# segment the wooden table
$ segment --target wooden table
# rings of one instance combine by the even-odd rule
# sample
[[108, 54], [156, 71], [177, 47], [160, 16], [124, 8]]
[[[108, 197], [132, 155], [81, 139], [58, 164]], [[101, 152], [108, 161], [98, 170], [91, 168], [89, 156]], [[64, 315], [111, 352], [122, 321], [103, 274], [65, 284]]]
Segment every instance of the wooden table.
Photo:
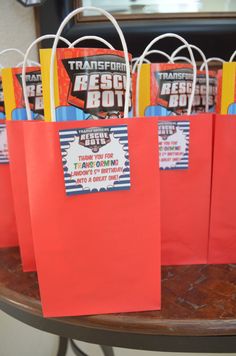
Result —
[[[19, 252], [17, 248], [0, 250], [0, 307], [3, 311], [24, 323], [45, 331], [61, 336], [61, 351], [57, 354], [62, 356], [63, 343], [69, 338], [104, 345], [137, 349], [180, 352], [236, 352], [236, 265], [202, 265], [167, 267], [162, 267], [162, 311], [87, 316], [79, 317], [53, 318], [44, 318], [42, 314], [36, 273], [22, 273]], [[104, 351], [106, 355], [112, 354], [111, 349], [105, 347]]]

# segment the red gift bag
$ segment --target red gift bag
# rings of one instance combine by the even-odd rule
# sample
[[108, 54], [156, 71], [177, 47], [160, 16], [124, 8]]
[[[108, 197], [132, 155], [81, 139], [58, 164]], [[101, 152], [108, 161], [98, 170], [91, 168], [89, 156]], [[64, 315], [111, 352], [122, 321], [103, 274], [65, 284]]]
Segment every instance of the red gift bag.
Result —
[[213, 165], [212, 188], [211, 216], [210, 227], [209, 250], [208, 263], [236, 263], [236, 214], [235, 210], [236, 198], [236, 191], [235, 187], [236, 177], [236, 167], [234, 163], [236, 154], [235, 138], [236, 132], [236, 116], [230, 115], [215, 115], [215, 122], [214, 152]]
[[[23, 129], [23, 125], [22, 121], [7, 121], [8, 148], [11, 163], [10, 167], [12, 188], [13, 192], [14, 207], [18, 234], [19, 245], [23, 270], [24, 272], [35, 271], [36, 267], [34, 252], [29, 205], [27, 181], [25, 161], [25, 155]], [[34, 45], [46, 39], [55, 38], [55, 35], [46, 35], [38, 38], [27, 49], [23, 64], [22, 73], [22, 85], [18, 86], [18, 90], [15, 94], [15, 98], [19, 105], [18, 109], [24, 110], [25, 107], [27, 112], [23, 112], [21, 115], [22, 120], [32, 120], [36, 115], [36, 112], [32, 112], [32, 105], [30, 108], [29, 100], [27, 96], [27, 90], [26, 75], [32, 73], [32, 67], [26, 67], [28, 56]], [[40, 81], [38, 78], [37, 86], [39, 95], [41, 92], [40, 87]], [[70, 42], [60, 36], [60, 40], [61, 40], [70, 46]], [[36, 98], [41, 99], [41, 97], [36, 95], [32, 98], [36, 100]], [[40, 109], [37, 114], [42, 114], [40, 104]], [[33, 124], [37, 124], [36, 120]], [[37, 70], [37, 75], [39, 74]]]
[[[150, 310], [160, 308], [160, 200], [159, 184], [157, 120], [122, 120], [45, 123], [24, 123], [24, 131], [27, 177], [34, 244], [44, 316], [58, 316]], [[127, 118], [129, 105], [129, 61], [126, 43], [119, 27], [111, 15], [102, 10], [97, 9], [113, 21], [120, 35], [125, 55], [127, 85], [125, 94], [124, 115]], [[55, 40], [52, 52], [50, 73], [51, 103], [51, 118], [55, 120], [55, 111], [53, 89], [53, 64], [57, 40]], [[57, 33], [59, 36], [67, 21], [84, 9], [82, 8], [71, 13], [62, 23]]]
[[161, 170], [160, 174], [161, 182], [161, 230], [162, 236], [161, 247], [162, 265], [197, 264], [207, 263], [208, 242], [209, 234], [210, 202], [212, 165], [212, 130], [213, 116], [210, 114], [198, 114], [200, 115], [175, 117], [161, 117], [158, 121], [169, 122], [176, 122], [184, 126], [184, 121], [189, 122], [189, 147], [188, 168], [180, 165], [175, 169]]
[[[136, 311], [160, 309], [160, 201], [158, 159], [157, 119], [115, 119], [106, 121], [101, 120], [93, 121], [54, 123], [24, 123], [24, 131], [27, 173], [33, 235], [43, 312], [46, 317]], [[67, 135], [74, 137], [76, 130], [84, 129], [85, 135], [80, 141], [80, 147], [87, 145], [86, 129], [97, 130], [111, 127], [115, 130], [124, 130], [124, 126], [128, 126], [128, 144], [130, 167], [126, 167], [124, 176], [116, 187], [115, 191], [108, 186], [108, 190], [99, 188], [93, 193], [86, 193], [86, 185], [89, 180], [90, 169], [95, 166], [87, 161], [91, 154], [99, 153], [97, 143], [93, 142], [93, 151], [88, 150], [85, 156], [74, 155], [78, 162], [72, 166], [75, 171], [79, 167], [88, 170], [85, 176], [76, 171], [72, 176], [64, 166], [64, 178], [61, 154], [63, 154], [63, 163], [68, 155], [61, 153], [59, 135], [59, 130], [69, 130], [60, 141], [68, 147], [74, 143], [68, 142]], [[72, 194], [79, 189], [72, 179], [83, 184], [85, 189], [78, 195]], [[129, 174], [131, 185], [127, 190], [122, 190], [122, 183], [126, 187]], [[119, 142], [126, 142], [126, 135], [121, 133]], [[106, 167], [109, 163], [96, 163], [96, 167]], [[104, 136], [104, 146], [110, 140]]]
[[14, 210], [13, 201], [10, 173], [7, 144], [6, 125], [6, 120], [0, 120], [0, 247], [6, 247], [17, 246], [18, 242], [16, 226]]
[[[200, 97], [200, 85], [197, 81], [197, 70], [191, 47], [184, 38], [176, 34], [163, 34], [153, 39], [147, 46], [139, 59], [137, 77], [136, 99], [135, 103], [137, 116], [140, 108], [148, 116], [159, 115], [159, 141], [161, 193], [161, 260], [163, 265], [199, 264], [207, 262], [209, 231], [212, 160], [212, 114], [202, 114], [190, 115], [193, 106], [200, 102], [200, 110], [207, 109], [207, 102], [205, 98], [207, 90], [203, 91], [204, 95]], [[141, 72], [141, 66], [145, 57], [153, 45], [166, 37], [173, 37], [182, 41], [187, 49], [191, 59], [192, 67], [188, 64], [168, 64], [171, 66], [160, 71], [160, 65], [156, 64], [144, 65]], [[199, 86], [195, 96], [196, 82]], [[186, 89], [191, 87], [191, 93]], [[188, 115], [182, 116], [186, 111]], [[180, 67], [186, 67], [185, 71]], [[187, 75], [182, 76], [183, 72]]]
[[[36, 270], [31, 224], [31, 220], [29, 207], [29, 203], [25, 159], [25, 154], [23, 130], [23, 121], [7, 121], [8, 146], [9, 150], [9, 154], [11, 161], [10, 167], [12, 187], [16, 220], [21, 257], [23, 270], [26, 272]], [[37, 121], [33, 123], [37, 126]]]

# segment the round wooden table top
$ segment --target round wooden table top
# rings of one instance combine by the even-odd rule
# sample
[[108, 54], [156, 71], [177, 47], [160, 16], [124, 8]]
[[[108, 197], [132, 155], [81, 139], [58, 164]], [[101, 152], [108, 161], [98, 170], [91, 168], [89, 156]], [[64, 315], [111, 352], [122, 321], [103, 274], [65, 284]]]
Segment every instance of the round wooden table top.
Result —
[[36, 328], [62, 336], [84, 341], [106, 345], [141, 349], [167, 351], [224, 352], [236, 352], [236, 297], [236, 265], [201, 265], [166, 267], [162, 267], [162, 311], [135, 313], [129, 313], [59, 318], [44, 318], [42, 314], [37, 277], [35, 272], [26, 273], [22, 272], [19, 252], [18, 248], [0, 249], [0, 309], [17, 319]]

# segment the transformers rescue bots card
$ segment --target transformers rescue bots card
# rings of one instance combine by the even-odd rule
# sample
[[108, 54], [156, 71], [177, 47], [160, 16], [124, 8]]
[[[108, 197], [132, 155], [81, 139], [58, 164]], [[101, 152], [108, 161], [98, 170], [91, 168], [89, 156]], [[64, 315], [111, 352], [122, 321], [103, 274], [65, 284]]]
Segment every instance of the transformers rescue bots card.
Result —
[[[107, 49], [79, 48], [59, 48], [56, 52], [54, 86], [56, 113], [56, 121], [62, 121], [96, 119], [123, 118], [124, 103], [126, 86], [126, 66], [123, 52], [115, 50]], [[50, 121], [50, 83], [49, 85], [51, 49], [42, 49], [40, 52], [40, 57], [45, 108], [45, 120]], [[129, 106], [131, 109], [131, 95], [130, 93]], [[129, 59], [131, 62], [131, 55]]]
[[[142, 75], [139, 86], [143, 88], [139, 95], [140, 105], [143, 109], [143, 115], [148, 116], [163, 116], [182, 115], [187, 113], [190, 98], [193, 88], [193, 73], [191, 64], [154, 63], [150, 64], [144, 64], [143, 72], [150, 71], [149, 75]], [[206, 102], [206, 75], [205, 71], [197, 71], [197, 79], [192, 110], [192, 114], [205, 112]], [[215, 111], [215, 107], [217, 91], [217, 77], [215, 71], [209, 71], [209, 94], [208, 99], [209, 109], [210, 113]], [[147, 93], [143, 96], [143, 92], [147, 87]]]
[[[27, 120], [22, 84], [22, 68], [19, 67], [15, 68], [4, 68], [2, 71], [2, 78], [4, 98], [6, 117], [7, 120]], [[39, 67], [26, 67], [26, 82], [27, 94], [30, 106], [32, 119], [42, 119], [44, 112], [42, 91], [41, 72]]]

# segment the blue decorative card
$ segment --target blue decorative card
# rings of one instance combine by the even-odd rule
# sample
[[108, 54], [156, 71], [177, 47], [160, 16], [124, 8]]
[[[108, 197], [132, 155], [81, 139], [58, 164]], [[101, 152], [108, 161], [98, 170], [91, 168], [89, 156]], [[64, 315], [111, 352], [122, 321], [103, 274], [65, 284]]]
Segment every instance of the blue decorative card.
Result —
[[190, 121], [160, 121], [158, 124], [159, 150], [159, 166], [161, 170], [171, 170], [188, 169], [189, 165], [189, 143], [190, 125]]
[[127, 125], [114, 126], [62, 130], [59, 132], [63, 166], [64, 172], [64, 178], [66, 194], [69, 195], [120, 190], [126, 190], [130, 189], [130, 168], [128, 148], [128, 130]]
[[8, 151], [7, 138], [6, 129], [6, 125], [4, 124], [0, 124], [0, 164], [4, 163], [9, 163]]

